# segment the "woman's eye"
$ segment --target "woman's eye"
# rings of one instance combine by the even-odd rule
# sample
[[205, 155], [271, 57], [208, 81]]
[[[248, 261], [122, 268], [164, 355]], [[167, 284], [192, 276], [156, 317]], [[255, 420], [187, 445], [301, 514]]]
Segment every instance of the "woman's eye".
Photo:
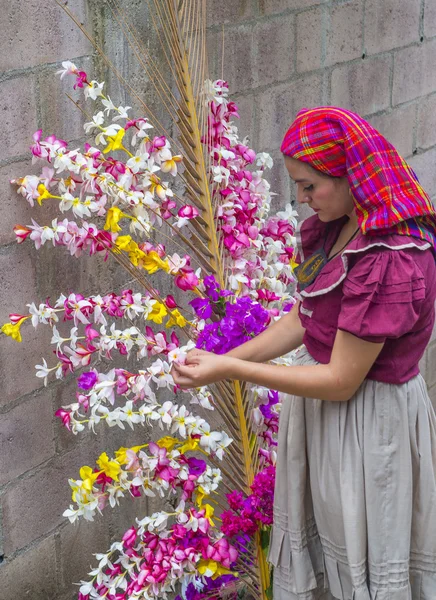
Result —
[[312, 184], [308, 186], [303, 188], [304, 193], [305, 192], [312, 191], [314, 186], [312, 185], [314, 184]]

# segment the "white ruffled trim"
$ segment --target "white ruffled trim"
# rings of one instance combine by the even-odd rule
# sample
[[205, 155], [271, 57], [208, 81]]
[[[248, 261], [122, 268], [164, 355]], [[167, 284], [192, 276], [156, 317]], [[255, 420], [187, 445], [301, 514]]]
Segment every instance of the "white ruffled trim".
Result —
[[348, 261], [347, 254], [355, 254], [364, 252], [375, 247], [385, 247], [394, 250], [403, 250], [409, 248], [416, 248], [423, 251], [431, 248], [431, 244], [427, 242], [420, 244], [414, 242], [414, 241], [399, 245], [391, 245], [383, 241], [379, 241], [361, 248], [353, 249], [345, 249], [341, 255], [344, 271], [343, 273], [336, 282], [326, 288], [312, 292], [307, 292], [304, 290], [300, 290], [300, 295], [304, 297], [314, 297], [326, 294], [337, 287], [345, 278], [348, 272]]

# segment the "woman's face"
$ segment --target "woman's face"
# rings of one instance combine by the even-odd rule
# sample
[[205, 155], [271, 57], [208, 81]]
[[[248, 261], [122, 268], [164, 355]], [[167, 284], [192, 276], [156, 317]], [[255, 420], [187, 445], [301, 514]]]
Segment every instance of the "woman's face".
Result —
[[330, 177], [319, 172], [309, 165], [294, 158], [285, 156], [285, 164], [291, 178], [297, 184], [297, 201], [301, 204], [308, 204], [310, 208], [316, 212], [320, 220], [324, 222], [332, 221], [352, 213], [354, 209], [354, 203], [348, 182], [346, 177]]

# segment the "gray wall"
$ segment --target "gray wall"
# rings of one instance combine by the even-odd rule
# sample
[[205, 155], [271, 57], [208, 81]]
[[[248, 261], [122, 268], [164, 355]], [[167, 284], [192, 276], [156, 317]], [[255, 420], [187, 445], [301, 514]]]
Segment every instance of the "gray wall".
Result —
[[[411, 163], [432, 197], [436, 195], [436, 3], [432, 0], [222, 0], [209, 3], [208, 34], [211, 76], [221, 78], [222, 70], [241, 109], [241, 133], [248, 135], [255, 149], [271, 152], [276, 162], [271, 178], [276, 196], [275, 207], [283, 206], [292, 195], [278, 151], [283, 132], [301, 107], [332, 103], [360, 112], [385, 134]], [[0, 342], [1, 395], [0, 400], [0, 489], [2, 545], [0, 571], [1, 600], [65, 600], [75, 597], [76, 590], [71, 584], [87, 574], [92, 552], [102, 550], [131, 523], [137, 503], [126, 501], [122, 508], [91, 524], [84, 523], [72, 528], [60, 515], [70, 501], [67, 478], [76, 475], [79, 465], [88, 464], [102, 451], [130, 443], [116, 430], [74, 438], [60, 427], [52, 412], [69, 401], [75, 389], [74, 379], [42, 387], [33, 370], [41, 355], [48, 356], [48, 331], [26, 329], [21, 346], [2, 336]], [[34, 211], [12, 190], [8, 179], [36, 170], [30, 164], [28, 148], [32, 133], [40, 127], [77, 144], [83, 141], [82, 116], [63, 95], [70, 85], [53, 76], [63, 60], [69, 59], [103, 79], [104, 68], [89, 44], [53, 1], [37, 0], [15, 3], [0, 0], [0, 109], [2, 117], [0, 156], [1, 223], [0, 228], [0, 322], [5, 322], [10, 311], [23, 311], [26, 303], [73, 290], [85, 293], [121, 288], [124, 276], [111, 266], [102, 268], [99, 258], [70, 261], [60, 249], [32, 251], [29, 245], [16, 246], [12, 229], [14, 223], [29, 223]], [[118, 65], [143, 85], [144, 93], [153, 103], [144, 74], [137, 68], [101, 0], [70, 0], [69, 5], [95, 34]], [[121, 5], [133, 16], [148, 44], [154, 43], [149, 34], [144, 1], [121, 0]], [[422, 365], [432, 396], [436, 400], [436, 343], [432, 341]], [[52, 218], [53, 210], [47, 204], [35, 212], [42, 223]], [[112, 96], [118, 99], [118, 84], [111, 81]], [[224, 23], [225, 48], [222, 68], [222, 27]]]

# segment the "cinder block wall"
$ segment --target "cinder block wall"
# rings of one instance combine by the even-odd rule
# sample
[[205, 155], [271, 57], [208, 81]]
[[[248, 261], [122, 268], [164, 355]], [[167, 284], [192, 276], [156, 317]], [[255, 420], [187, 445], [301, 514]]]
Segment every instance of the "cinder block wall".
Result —
[[[431, 0], [239, 0], [209, 1], [208, 34], [211, 76], [227, 78], [241, 110], [240, 132], [249, 136], [256, 149], [270, 151], [277, 162], [270, 178], [277, 193], [275, 207], [283, 206], [293, 196], [278, 150], [282, 134], [300, 107], [334, 103], [360, 112], [385, 134], [409, 160], [432, 196], [436, 196], [436, 4]], [[25, 342], [20, 346], [0, 337], [0, 366], [3, 390], [0, 399], [0, 529], [2, 536], [0, 555], [0, 599], [69, 600], [76, 596], [71, 581], [78, 582], [88, 569], [92, 553], [101, 550], [131, 524], [135, 506], [128, 501], [109, 517], [71, 528], [60, 515], [70, 501], [66, 479], [76, 475], [79, 466], [88, 463], [102, 451], [128, 442], [115, 430], [74, 438], [60, 428], [52, 413], [63, 403], [68, 403], [75, 390], [74, 379], [41, 387], [33, 368], [43, 354], [48, 357], [48, 331], [25, 329]], [[30, 251], [29, 245], [16, 246], [12, 229], [15, 223], [28, 223], [35, 214], [9, 185], [9, 179], [32, 171], [28, 149], [33, 131], [40, 128], [73, 142], [73, 148], [83, 141], [81, 113], [73, 110], [64, 93], [69, 87], [53, 75], [66, 58], [101, 77], [104, 70], [87, 42], [53, 1], [33, 0], [13, 4], [0, 0], [0, 108], [2, 116], [0, 155], [1, 222], [0, 227], [0, 322], [4, 322], [11, 311], [23, 311], [25, 303], [72, 290], [87, 293], [121, 288], [121, 275], [112, 267], [102, 269], [98, 259], [71, 261], [59, 250]], [[133, 73], [132, 62], [116, 28], [108, 19], [102, 0], [71, 0], [69, 5], [119, 64]], [[422, 366], [432, 395], [436, 398], [436, 344], [432, 342]], [[135, 10], [135, 23], [144, 21], [145, 3], [121, 0], [122, 8]], [[38, 221], [46, 224], [54, 214], [49, 205], [38, 209]], [[222, 65], [223, 24], [225, 45]]]
[[[259, 0], [234, 2], [209, 0], [209, 19], [210, 71], [214, 78], [224, 76], [241, 109], [240, 131], [249, 137], [255, 149], [270, 152], [275, 160], [271, 181], [276, 195], [274, 207], [281, 207], [294, 198], [293, 190], [279, 151], [282, 136], [300, 108], [321, 105], [337, 105], [357, 112], [367, 119], [396, 146], [401, 155], [412, 165], [424, 187], [435, 201], [436, 191], [436, 0]], [[432, 400], [436, 407], [436, 331], [421, 363], [421, 370], [427, 382]], [[301, 218], [308, 216], [310, 208], [300, 211]]]
[[[97, 435], [87, 433], [75, 437], [61, 427], [54, 413], [60, 406], [72, 402], [77, 388], [74, 378], [50, 382], [46, 389], [35, 375], [35, 366], [43, 356], [53, 362], [48, 329], [24, 327], [22, 345], [0, 335], [0, 369], [2, 382], [0, 401], [0, 600], [69, 600], [77, 597], [78, 588], [71, 583], [80, 581], [95, 563], [92, 553], [103, 551], [130, 526], [143, 503], [126, 500], [120, 508], [91, 523], [84, 522], [72, 527], [61, 515], [72, 501], [67, 479], [78, 476], [80, 465], [91, 464], [104, 451], [112, 452], [120, 446], [137, 443], [146, 433], [101, 428]], [[32, 216], [39, 224], [49, 224], [57, 213], [49, 202], [33, 210], [8, 182], [12, 178], [41, 171], [42, 165], [32, 165], [29, 149], [34, 131], [42, 127], [44, 135], [53, 133], [69, 142], [72, 149], [84, 143], [83, 121], [87, 120], [66, 96], [66, 92], [81, 100], [80, 91], [72, 91], [72, 78], [61, 81], [55, 74], [63, 60], [72, 60], [96, 79], [108, 80], [111, 97], [120, 104], [134, 106], [107, 71], [90, 44], [76, 26], [53, 1], [37, 0], [15, 3], [0, 0], [0, 111], [2, 122], [0, 153], [0, 323], [7, 322], [9, 312], [26, 312], [26, 303], [41, 301], [74, 291], [86, 294], [120, 291], [126, 282], [126, 276], [115, 263], [104, 263], [100, 257], [71, 259], [63, 249], [44, 247], [37, 252], [30, 244], [16, 245], [13, 229], [14, 223], [31, 224]], [[145, 77], [132, 57], [103, 0], [71, 0], [68, 6], [105, 49], [113, 61], [133, 78], [147, 102], [159, 114]], [[133, 0], [122, 0], [123, 8], [150, 46], [155, 42], [150, 34], [146, 6]]]

